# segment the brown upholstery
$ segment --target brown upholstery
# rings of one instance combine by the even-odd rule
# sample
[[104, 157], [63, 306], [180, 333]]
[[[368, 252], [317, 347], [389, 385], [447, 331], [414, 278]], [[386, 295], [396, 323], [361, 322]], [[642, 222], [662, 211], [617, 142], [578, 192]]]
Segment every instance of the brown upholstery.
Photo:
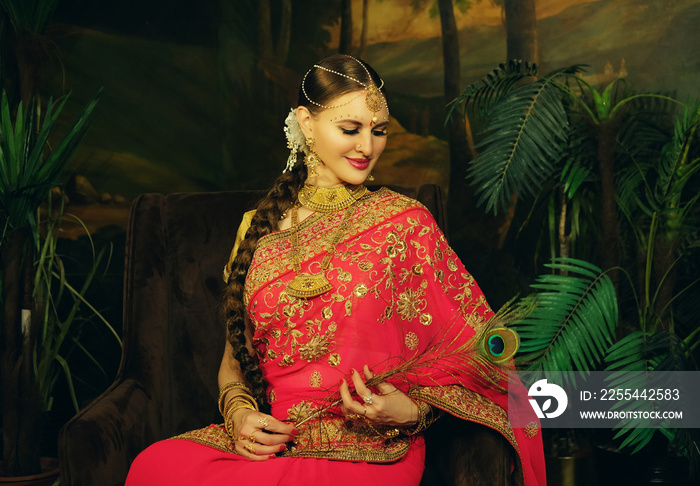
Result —
[[[121, 366], [115, 381], [109, 389], [66, 424], [59, 435], [59, 454], [62, 485], [107, 486], [123, 484], [130, 464], [137, 454], [153, 442], [221, 420], [217, 410], [217, 372], [223, 350], [225, 333], [216, 315], [223, 286], [221, 274], [234, 241], [243, 212], [252, 208], [263, 193], [258, 191], [234, 191], [228, 192], [163, 195], [146, 193], [133, 202], [127, 235], [124, 291], [123, 352]], [[435, 216], [441, 227], [445, 227], [445, 209], [440, 188], [434, 185], [425, 185], [418, 188], [392, 188], [420, 200]], [[430, 484], [440, 483], [439, 475], [426, 473], [426, 477], [436, 477]]]

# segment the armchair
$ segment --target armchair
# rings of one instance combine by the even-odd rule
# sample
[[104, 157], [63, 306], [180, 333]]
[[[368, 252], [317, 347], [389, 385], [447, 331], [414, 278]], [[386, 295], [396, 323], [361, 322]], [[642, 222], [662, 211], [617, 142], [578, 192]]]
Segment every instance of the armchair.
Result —
[[[133, 201], [127, 234], [124, 288], [123, 353], [120, 368], [114, 383], [102, 395], [81, 411], [64, 426], [59, 435], [59, 455], [62, 484], [80, 486], [97, 485], [102, 486], [123, 485], [132, 460], [151, 443], [221, 420], [216, 405], [218, 392], [217, 373], [224, 345], [225, 331], [217, 316], [223, 285], [221, 271], [228, 258], [243, 212], [251, 208], [264, 193], [260, 191], [230, 191], [226, 192], [163, 195], [146, 193]], [[416, 188], [391, 188], [420, 200], [432, 212], [440, 226], [445, 230], [446, 212], [440, 187], [433, 185], [424, 185]], [[441, 475], [451, 467], [447, 463], [441, 471], [425, 472], [424, 484], [441, 484]]]

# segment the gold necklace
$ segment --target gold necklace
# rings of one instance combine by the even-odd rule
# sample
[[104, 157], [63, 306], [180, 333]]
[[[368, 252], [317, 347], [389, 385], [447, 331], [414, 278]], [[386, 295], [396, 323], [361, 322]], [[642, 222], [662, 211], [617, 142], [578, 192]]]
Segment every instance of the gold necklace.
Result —
[[331, 259], [342, 236], [348, 228], [355, 209], [354, 205], [349, 206], [343, 217], [339, 228], [334, 235], [329, 248], [321, 264], [321, 268], [320, 272], [314, 274], [301, 272], [301, 249], [299, 245], [298, 210], [298, 205], [294, 205], [291, 210], [292, 238], [292, 249], [290, 255], [294, 270], [296, 274], [293, 280], [287, 284], [285, 291], [290, 296], [305, 299], [315, 297], [324, 293], [332, 289], [332, 284], [327, 280], [326, 272], [330, 264]]
[[347, 208], [361, 198], [368, 190], [364, 185], [354, 186], [342, 186], [331, 188], [318, 187], [306, 183], [299, 192], [298, 197], [299, 203], [304, 206], [315, 211], [322, 212], [332, 212]]

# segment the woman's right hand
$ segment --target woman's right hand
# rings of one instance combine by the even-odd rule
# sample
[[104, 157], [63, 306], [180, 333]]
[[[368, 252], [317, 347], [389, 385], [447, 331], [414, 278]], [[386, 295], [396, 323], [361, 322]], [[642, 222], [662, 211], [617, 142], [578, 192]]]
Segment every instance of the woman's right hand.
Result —
[[232, 418], [234, 426], [234, 445], [236, 453], [252, 460], [259, 461], [275, 458], [276, 454], [286, 449], [286, 443], [291, 441], [298, 432], [292, 424], [282, 422], [269, 415], [251, 409], [239, 409], [234, 412]]

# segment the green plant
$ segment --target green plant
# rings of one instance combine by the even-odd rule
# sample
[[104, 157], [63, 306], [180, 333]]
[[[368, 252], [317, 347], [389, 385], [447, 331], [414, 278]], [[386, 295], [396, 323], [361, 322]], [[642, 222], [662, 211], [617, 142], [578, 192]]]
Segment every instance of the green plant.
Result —
[[[698, 370], [696, 357], [700, 334], [695, 312], [683, 310], [693, 305], [700, 280], [694, 272], [680, 270], [697, 266], [700, 243], [700, 146], [696, 134], [700, 120], [700, 104], [682, 103], [662, 95], [632, 93], [624, 80], [616, 80], [597, 90], [580, 75], [582, 66], [573, 66], [539, 77], [535, 67], [510, 62], [466, 89], [452, 109], [462, 105], [466, 113], [487, 118], [486, 131], [469, 173], [488, 212], [503, 210], [516, 199], [519, 203], [528, 197], [545, 206], [544, 226], [549, 227], [551, 264], [546, 265], [548, 272], [538, 278], [533, 287], [537, 291], [533, 313], [515, 325], [523, 340], [517, 364], [531, 370], [621, 370], [654, 371]], [[661, 428], [661, 434], [689, 457], [696, 470], [700, 470], [700, 438], [696, 432]], [[655, 429], [635, 429], [622, 422], [616, 438], [636, 452], [651, 444]], [[577, 237], [579, 245], [575, 250], [597, 264], [568, 257]], [[586, 246], [586, 242], [599, 238], [597, 247]], [[531, 221], [536, 211], [531, 209], [525, 221]]]
[[[618, 79], [597, 90], [582, 77], [583, 65], [571, 66], [540, 76], [535, 65], [512, 62], [499, 68], [467, 88], [453, 103], [452, 110], [462, 107], [465, 114], [488, 119], [482, 140], [477, 146], [480, 152], [470, 165], [469, 174], [479, 194], [478, 204], [485, 203], [487, 211], [504, 211], [517, 195], [519, 201], [534, 197], [537, 203], [547, 202], [546, 222], [550, 236], [550, 256], [575, 256], [570, 250], [575, 241], [597, 240], [603, 269], [616, 267], [620, 264], [621, 236], [620, 223], [616, 209], [616, 172], [620, 170], [619, 152], [649, 145], [648, 132], [629, 130], [624, 140], [620, 135], [625, 124], [636, 120], [643, 112], [640, 100], [660, 100], [681, 105], [667, 96], [646, 93], [634, 94], [622, 79]], [[579, 253], [585, 256], [587, 248], [580, 244]], [[617, 287], [617, 278], [614, 272], [612, 278]]]
[[610, 279], [596, 266], [581, 260], [558, 258], [545, 266], [554, 272], [541, 275], [532, 286], [537, 292], [534, 306], [524, 319], [514, 325], [521, 338], [520, 352], [516, 360], [518, 366], [529, 371], [591, 371], [599, 367], [613, 342], [618, 320], [618, 306], [614, 288]]
[[[65, 381], [75, 412], [80, 411], [73, 383], [73, 376], [67, 359], [76, 349], [83, 353], [96, 368], [106, 375], [99, 361], [80, 343], [80, 331], [82, 326], [89, 325], [95, 320], [106, 327], [121, 346], [121, 339], [111, 325], [93, 305], [86, 300], [86, 294], [107, 253], [108, 247], [104, 247], [96, 254], [93, 242], [90, 238], [91, 262], [79, 288], [73, 287], [67, 277], [63, 258], [57, 249], [58, 237], [64, 215], [63, 201], [59, 210], [53, 212], [50, 197], [41, 231], [43, 236], [36, 242], [35, 253], [35, 268], [33, 297], [39, 309], [43, 309], [43, 316], [39, 319], [40, 323], [33, 358], [35, 374], [41, 394], [44, 411], [51, 411], [54, 400], [53, 393], [61, 375]], [[74, 221], [83, 227], [87, 236], [90, 237], [88, 230], [79, 219], [73, 216]], [[81, 311], [83, 307], [89, 308], [87, 314]], [[109, 259], [104, 265], [105, 269], [109, 266]]]
[[[2, 312], [2, 356], [0, 370], [3, 385], [2, 414], [5, 474], [13, 476], [33, 474], [39, 470], [39, 455], [40, 415], [45, 407], [41, 386], [51, 386], [52, 379], [39, 382], [40, 373], [50, 373], [50, 366], [42, 364], [42, 352], [36, 348], [37, 338], [51, 335], [48, 330], [57, 324], [50, 309], [45, 308], [51, 302], [48, 278], [41, 278], [41, 268], [54, 279], [54, 273], [60, 274], [60, 260], [52, 257], [54, 231], [43, 232], [38, 217], [40, 203], [46, 199], [52, 187], [60, 183], [61, 176], [71, 156], [87, 130], [90, 118], [97, 102], [96, 96], [52, 148], [49, 143], [54, 126], [65, 105], [67, 97], [57, 104], [50, 99], [44, 107], [38, 100], [32, 102], [28, 110], [21, 102], [13, 112], [4, 91], [0, 100], [0, 254], [2, 261], [0, 280]], [[52, 362], [60, 362], [58, 351]], [[40, 263], [35, 268], [35, 259]]]
[[49, 150], [49, 138], [68, 98], [66, 95], [57, 105], [51, 98], [45, 107], [36, 102], [27, 110], [21, 102], [13, 116], [4, 90], [0, 102], [0, 223], [2, 230], [0, 245], [4, 242], [9, 231], [28, 223], [32, 227], [33, 235], [38, 236], [37, 223], [35, 217], [36, 210], [52, 188], [60, 183], [60, 178], [72, 155], [88, 129], [90, 116], [97, 103], [99, 94], [91, 100], [53, 149]]

